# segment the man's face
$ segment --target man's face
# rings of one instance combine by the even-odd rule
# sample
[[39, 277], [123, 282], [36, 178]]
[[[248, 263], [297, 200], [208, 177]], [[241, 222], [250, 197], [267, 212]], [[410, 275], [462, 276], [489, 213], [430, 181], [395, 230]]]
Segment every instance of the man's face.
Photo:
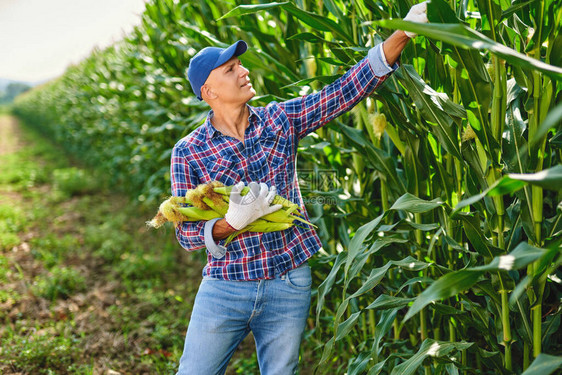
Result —
[[248, 102], [256, 93], [251, 84], [248, 75], [250, 71], [243, 67], [238, 57], [233, 57], [222, 65], [212, 70], [204, 85], [214, 93], [222, 103], [244, 104]]

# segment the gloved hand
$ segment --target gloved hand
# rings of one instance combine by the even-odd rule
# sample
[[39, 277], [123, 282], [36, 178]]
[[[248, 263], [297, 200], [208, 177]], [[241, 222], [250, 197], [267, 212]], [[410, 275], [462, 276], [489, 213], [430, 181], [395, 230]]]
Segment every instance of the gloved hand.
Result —
[[270, 205], [276, 194], [276, 187], [269, 188], [265, 183], [250, 182], [248, 186], [250, 190], [246, 195], [241, 196], [241, 192], [245, 186], [243, 182], [240, 182], [232, 188], [230, 195], [230, 201], [228, 210], [225, 216], [226, 222], [232, 227], [237, 230], [241, 230], [249, 224], [263, 216], [281, 209], [281, 205]]
[[[427, 5], [430, 0], [412, 6], [406, 16], [403, 20], [408, 21], [422, 23], [428, 23], [427, 12]], [[404, 31], [406, 35], [410, 38], [414, 38], [418, 34], [408, 31]]]

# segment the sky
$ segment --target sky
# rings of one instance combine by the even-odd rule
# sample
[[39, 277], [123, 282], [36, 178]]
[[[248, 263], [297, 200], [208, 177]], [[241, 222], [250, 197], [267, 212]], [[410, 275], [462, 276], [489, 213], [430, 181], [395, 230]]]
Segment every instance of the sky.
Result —
[[95, 46], [102, 48], [119, 40], [141, 22], [140, 16], [144, 10], [145, 0], [0, 0], [0, 78], [36, 83], [51, 79], [62, 74], [68, 65], [77, 63], [89, 55]]

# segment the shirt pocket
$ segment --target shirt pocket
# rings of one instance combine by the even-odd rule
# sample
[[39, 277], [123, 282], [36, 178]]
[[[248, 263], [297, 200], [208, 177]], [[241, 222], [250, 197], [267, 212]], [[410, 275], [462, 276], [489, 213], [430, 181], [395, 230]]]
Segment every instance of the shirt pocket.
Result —
[[219, 181], [228, 186], [233, 185], [240, 181], [241, 177], [238, 172], [237, 163], [233, 160], [226, 158], [220, 158], [210, 161], [207, 165], [207, 169], [209, 176], [209, 181]]
[[292, 162], [294, 159], [290, 145], [290, 139], [284, 135], [281, 131], [273, 131], [269, 130], [262, 139], [261, 146], [263, 151], [267, 156], [270, 176], [275, 181], [275, 185], [278, 187], [284, 188], [288, 181], [292, 171]]
[[283, 151], [278, 153], [275, 152], [273, 153], [271, 165], [271, 173], [273, 174], [276, 187], [281, 191], [286, 190], [288, 186], [290, 186], [292, 181], [294, 177], [295, 170], [294, 159], [295, 161], [294, 155], [291, 154], [286, 140], [281, 140], [284, 144], [280, 149]]

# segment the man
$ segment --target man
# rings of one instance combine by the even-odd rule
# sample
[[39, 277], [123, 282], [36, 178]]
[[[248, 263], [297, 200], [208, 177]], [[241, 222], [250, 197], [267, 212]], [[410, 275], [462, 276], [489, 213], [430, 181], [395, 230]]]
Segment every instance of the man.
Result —
[[[172, 191], [174, 196], [181, 196], [199, 184], [216, 180], [228, 185], [234, 185], [228, 211], [224, 218], [203, 222], [183, 222], [176, 230], [178, 241], [188, 251], [207, 247], [208, 263], [203, 270], [203, 277], [193, 308], [178, 373], [182, 375], [200, 375], [223, 374], [232, 355], [239, 344], [251, 330], [254, 336], [261, 373], [265, 375], [286, 375], [295, 373], [298, 363], [300, 346], [310, 305], [311, 272], [306, 260], [321, 248], [320, 240], [313, 229], [296, 226], [281, 232], [263, 233], [247, 232], [239, 235], [225, 248], [223, 239], [264, 215], [279, 209], [278, 205], [270, 205], [276, 193], [304, 207], [296, 176], [296, 160], [297, 146], [300, 139], [350, 109], [373, 92], [397, 67], [397, 60], [406, 44], [415, 34], [396, 31], [383, 43], [372, 48], [366, 57], [335, 82], [315, 93], [281, 103], [273, 102], [263, 108], [250, 107], [247, 103], [255, 94], [248, 72], [237, 58], [247, 50], [246, 42], [239, 41], [225, 49], [206, 47], [190, 60], [188, 78], [196, 96], [212, 108], [204, 124], [176, 144], [172, 152], [171, 165]], [[405, 20], [427, 22], [425, 2], [411, 8]], [[242, 197], [240, 193], [246, 182], [251, 191]]]

